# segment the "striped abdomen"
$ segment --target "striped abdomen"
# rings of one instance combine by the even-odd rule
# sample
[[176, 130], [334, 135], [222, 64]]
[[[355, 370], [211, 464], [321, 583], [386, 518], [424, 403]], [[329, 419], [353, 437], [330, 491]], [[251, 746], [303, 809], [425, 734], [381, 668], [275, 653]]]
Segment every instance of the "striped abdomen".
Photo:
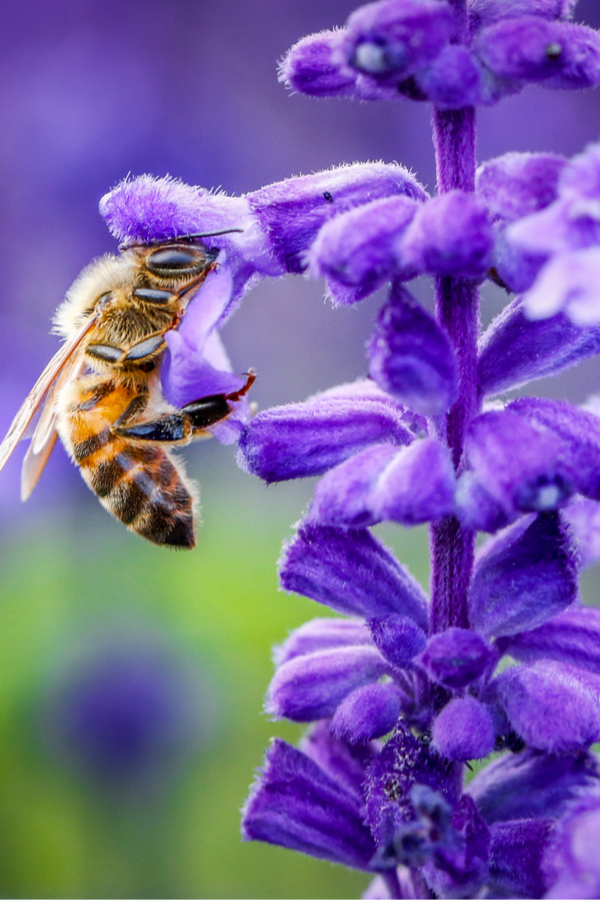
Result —
[[156, 544], [192, 548], [196, 542], [194, 526], [194, 492], [170, 457], [160, 446], [126, 439], [112, 434], [111, 427], [137, 394], [136, 389], [109, 381], [98, 382], [91, 385], [87, 378], [72, 382], [59, 398], [59, 433], [67, 450], [80, 469], [84, 479], [106, 509], [133, 531]]

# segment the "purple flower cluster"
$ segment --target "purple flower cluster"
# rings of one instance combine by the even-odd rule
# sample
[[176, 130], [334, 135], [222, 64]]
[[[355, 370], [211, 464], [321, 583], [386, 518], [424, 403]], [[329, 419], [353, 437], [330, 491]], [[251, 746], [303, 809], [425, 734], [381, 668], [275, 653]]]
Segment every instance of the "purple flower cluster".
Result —
[[[310, 724], [299, 748], [275, 740], [244, 810], [243, 834], [374, 874], [368, 897], [594, 897], [600, 889], [600, 872], [594, 850], [600, 821], [600, 769], [590, 746], [600, 738], [600, 611], [581, 605], [577, 581], [580, 567], [600, 558], [600, 420], [597, 400], [582, 409], [562, 401], [530, 397], [504, 402], [497, 395], [561, 371], [600, 351], [600, 307], [596, 270], [600, 270], [600, 149], [594, 146], [571, 162], [550, 154], [510, 154], [475, 167], [475, 109], [535, 81], [549, 88], [581, 88], [600, 83], [600, 34], [570, 20], [573, 4], [567, 0], [384, 0], [357, 9], [344, 28], [308, 37], [291, 49], [281, 69], [292, 88], [312, 95], [383, 99], [401, 96], [432, 102], [439, 193], [432, 197], [398, 164], [356, 164], [283, 181], [236, 199], [149, 176], [122, 183], [100, 205], [113, 234], [123, 243], [162, 241], [198, 232], [233, 230], [204, 240], [218, 252], [218, 270], [209, 274], [170, 343], [162, 371], [164, 395], [179, 405], [221, 390], [233, 377], [217, 331], [257, 279], [301, 272], [324, 279], [334, 304], [352, 305], [387, 284], [388, 294], [367, 347], [368, 378], [330, 389], [309, 399], [229, 422], [228, 441], [240, 435], [239, 464], [268, 483], [319, 475], [313, 502], [281, 558], [280, 584], [342, 614], [307, 622], [278, 648], [266, 708], [272, 716]], [[431, 556], [430, 596], [369, 529], [378, 523], [429, 524]], [[479, 285], [487, 277], [517, 295], [485, 332], [479, 334]], [[425, 311], [405, 285], [419, 274], [433, 278], [436, 314]], [[497, 755], [466, 785], [465, 766], [496, 751]], [[476, 553], [477, 532], [492, 534]]]

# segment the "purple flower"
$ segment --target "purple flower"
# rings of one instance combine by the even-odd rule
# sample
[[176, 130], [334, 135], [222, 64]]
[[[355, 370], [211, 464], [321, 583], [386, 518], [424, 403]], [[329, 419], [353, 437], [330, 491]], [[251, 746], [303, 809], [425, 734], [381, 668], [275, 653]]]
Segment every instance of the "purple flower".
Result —
[[381, 0], [363, 6], [351, 14], [343, 28], [309, 36], [293, 46], [281, 64], [281, 80], [296, 91], [319, 97], [347, 97], [364, 100], [393, 99], [402, 96], [417, 100], [430, 100], [439, 110], [454, 110], [482, 104], [489, 105], [523, 88], [530, 81], [555, 89], [592, 87], [600, 82], [600, 38], [595, 30], [568, 21], [572, 4], [558, 0], [520, 0], [505, 3], [500, 0], [478, 0], [459, 6], [443, 0]]
[[[576, 842], [590, 827], [582, 804], [600, 796], [600, 770], [590, 747], [600, 739], [600, 624], [596, 610], [582, 607], [578, 595], [579, 564], [600, 558], [600, 421], [596, 402], [582, 409], [562, 401], [526, 397], [490, 403], [487, 398], [561, 371], [600, 351], [600, 318], [595, 308], [596, 256], [600, 251], [600, 153], [595, 146], [571, 162], [551, 154], [509, 154], [475, 168], [475, 105], [492, 103], [534, 81], [548, 88], [580, 88], [600, 83], [600, 36], [570, 21], [573, 4], [564, 0], [381, 0], [355, 10], [344, 28], [303, 38], [282, 61], [282, 80], [306, 94], [375, 100], [403, 96], [432, 102], [439, 194], [431, 198], [413, 181], [391, 188], [389, 171], [368, 196], [356, 166], [344, 175], [339, 214], [325, 218], [316, 186], [335, 197], [318, 175], [264, 189], [265, 205], [254, 206], [282, 268], [323, 278], [334, 305], [355, 304], [388, 282], [390, 286], [367, 348], [369, 378], [322, 392], [305, 401], [260, 412], [244, 429], [237, 454], [241, 467], [269, 483], [319, 475], [311, 505], [279, 560], [280, 585], [330, 607], [345, 618], [318, 618], [298, 629], [278, 648], [265, 708], [272, 717], [311, 724], [298, 750], [278, 740], [269, 751], [244, 812], [243, 835], [369, 871], [376, 876], [367, 897], [535, 897], [597, 881], [594, 864]], [[431, 562], [430, 595], [369, 529], [385, 521], [409, 526], [429, 522]], [[524, 290], [480, 336], [478, 285], [487, 277], [510, 290]], [[404, 286], [419, 274], [434, 278], [435, 311], [429, 313]], [[500, 752], [465, 787], [464, 766]], [[565, 861], [565, 876], [549, 862], [556, 850]], [[478, 530], [495, 534], [475, 552]]]

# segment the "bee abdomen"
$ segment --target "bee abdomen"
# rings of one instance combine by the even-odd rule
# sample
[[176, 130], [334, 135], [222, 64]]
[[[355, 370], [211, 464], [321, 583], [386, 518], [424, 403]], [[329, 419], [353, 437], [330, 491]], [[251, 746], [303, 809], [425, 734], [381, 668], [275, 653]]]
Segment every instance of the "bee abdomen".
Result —
[[137, 534], [159, 545], [193, 548], [196, 543], [194, 524], [194, 499], [184, 484], [176, 467], [161, 448], [147, 447], [143, 448], [114, 437], [107, 428], [109, 441], [103, 442], [103, 432], [98, 437], [98, 452], [79, 458], [76, 446], [74, 452], [85, 480], [107, 510]]

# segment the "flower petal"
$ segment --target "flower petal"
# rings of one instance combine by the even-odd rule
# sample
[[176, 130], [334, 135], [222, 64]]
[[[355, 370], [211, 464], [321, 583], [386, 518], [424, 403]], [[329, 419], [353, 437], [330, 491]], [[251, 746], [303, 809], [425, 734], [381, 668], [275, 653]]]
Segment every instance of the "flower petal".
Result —
[[552, 22], [536, 16], [522, 16], [499, 22], [486, 28], [479, 34], [474, 43], [474, 51], [494, 74], [501, 78], [546, 82], [547, 86], [558, 88], [583, 88], [592, 86], [600, 81], [600, 37], [596, 31], [585, 26], [561, 22]]
[[320, 97], [341, 96], [353, 96], [355, 91], [356, 74], [343, 69], [334, 56], [335, 52], [340, 41], [340, 30], [332, 30], [306, 36], [291, 47], [280, 65], [279, 80], [295, 91], [312, 96]]
[[600, 248], [592, 247], [563, 253], [553, 258], [544, 266], [534, 284], [523, 297], [523, 304], [527, 316], [534, 320], [546, 318], [562, 311], [578, 326], [587, 326], [600, 324], [600, 304], [597, 287], [600, 276]]
[[350, 530], [306, 524], [300, 526], [297, 536], [285, 547], [280, 567], [280, 583], [284, 589], [302, 594], [341, 612], [352, 615], [362, 615], [367, 618], [394, 613], [410, 617], [423, 629], [427, 629], [427, 600], [421, 588], [405, 568], [400, 565], [391, 553], [366, 530]]
[[512, 152], [486, 162], [478, 168], [476, 176], [476, 191], [483, 200], [492, 221], [511, 222], [536, 212], [546, 207], [556, 199], [558, 191], [558, 183], [559, 177], [567, 162], [564, 157], [548, 153], [522, 153]]
[[580, 497], [574, 499], [565, 510], [565, 517], [570, 526], [579, 551], [582, 569], [600, 561], [600, 506], [597, 502]]
[[600, 674], [600, 608], [571, 607], [535, 629], [503, 638], [499, 642], [502, 651], [516, 659], [527, 663], [544, 658], [567, 663]]
[[393, 683], [375, 683], [358, 688], [343, 699], [337, 708], [332, 720], [332, 729], [335, 734], [352, 743], [358, 743], [381, 737], [393, 729], [398, 719], [401, 709], [401, 697]]
[[377, 199], [400, 195], [424, 201], [426, 193], [409, 171], [400, 165], [377, 163], [356, 163], [275, 183], [247, 195], [251, 210], [258, 220], [263, 233], [269, 235], [272, 253], [284, 271], [300, 273], [306, 268], [305, 255], [323, 225], [334, 216]]
[[445, 631], [432, 636], [418, 660], [419, 665], [424, 668], [431, 679], [442, 686], [453, 690], [465, 687], [481, 676], [493, 661], [495, 657], [491, 649], [481, 636], [466, 629], [451, 627]]
[[340, 56], [353, 68], [376, 81], [398, 81], [406, 78], [435, 58], [449, 40], [455, 27], [452, 11], [447, 3], [436, 0], [382, 0], [360, 7], [349, 17], [340, 46]]
[[492, 262], [493, 235], [485, 207], [480, 199], [474, 194], [453, 189], [434, 198], [419, 208], [403, 235], [399, 238], [397, 246], [398, 259], [402, 266], [431, 274], [479, 278], [483, 276]]
[[431, 315], [425, 311], [399, 283], [395, 283], [381, 312], [378, 323], [368, 346], [371, 376], [383, 390], [388, 391], [400, 401], [421, 414], [427, 416], [442, 414], [448, 410], [458, 395], [458, 378], [456, 362], [452, 346], [446, 334]]
[[309, 621], [294, 630], [283, 644], [275, 647], [273, 653], [274, 661], [277, 668], [293, 658], [329, 648], [372, 644], [371, 632], [364, 619], [318, 618]]
[[387, 401], [345, 399], [341, 397], [321, 395], [302, 403], [272, 408], [255, 416], [240, 441], [237, 463], [245, 470], [262, 478], [268, 483], [322, 474], [371, 444], [385, 442], [398, 446], [410, 443], [413, 435], [402, 419], [402, 410]]
[[593, 898], [600, 893], [600, 859], [598, 853], [598, 835], [600, 827], [600, 799], [597, 795], [580, 799], [557, 825], [545, 855], [543, 869], [552, 886], [544, 896], [553, 900], [563, 898]]
[[594, 687], [573, 675], [573, 669], [555, 662], [540, 662], [531, 666], [513, 667], [501, 673], [492, 683], [499, 699], [515, 731], [531, 747], [551, 753], [564, 753], [586, 748], [600, 736], [599, 688], [600, 682]]
[[419, 88], [438, 109], [447, 110], [459, 109], [468, 106], [474, 106], [486, 101], [485, 80], [485, 73], [480, 63], [464, 45], [451, 44], [445, 47], [430, 65], [416, 73], [415, 80]]
[[526, 518], [485, 545], [480, 555], [469, 594], [469, 616], [473, 627], [486, 637], [515, 634], [538, 626], [571, 604], [577, 596], [577, 560], [564, 526], [557, 513], [540, 514], [532, 521]]
[[468, 792], [475, 800], [487, 823], [540, 816], [554, 818], [560, 817], [575, 797], [600, 787], [600, 779], [597, 762], [594, 755], [584, 752], [560, 756], [552, 755], [529, 749], [516, 754], [509, 753], [490, 763], [476, 774], [468, 786]]
[[356, 798], [358, 804], [363, 805], [363, 785], [366, 768], [377, 755], [374, 744], [350, 744], [334, 736], [331, 730], [330, 720], [321, 720], [306, 730], [300, 742], [299, 749], [319, 766], [322, 770]]
[[263, 768], [246, 803], [243, 813], [242, 832], [245, 840], [261, 840], [358, 869], [367, 869], [376, 848], [368, 829], [363, 824], [358, 803], [312, 760], [282, 740], [276, 739], [267, 753]]
[[533, 321], [526, 317], [521, 298], [515, 298], [492, 323], [481, 338], [478, 369], [480, 387], [484, 394], [492, 395], [519, 387], [534, 379], [555, 375], [600, 352], [600, 325], [580, 327], [563, 313]]
[[499, 504], [509, 520], [514, 519], [520, 511], [544, 511], [558, 508], [566, 502], [573, 490], [575, 474], [564, 458], [563, 444], [558, 436], [509, 410], [485, 413], [475, 418], [469, 426], [465, 442], [465, 451], [469, 466], [485, 489]]
[[538, 430], [543, 434], [555, 433], [562, 442], [561, 457], [570, 472], [576, 489], [581, 493], [593, 499], [600, 499], [600, 417], [589, 411], [575, 407], [569, 403], [541, 398], [521, 398], [512, 402], [507, 409], [525, 417]]
[[448, 449], [434, 439], [416, 440], [409, 447], [399, 450], [388, 444], [370, 447], [329, 471], [317, 486], [310, 512], [310, 519], [321, 524], [351, 527], [362, 527], [389, 520], [409, 525], [440, 519], [454, 511], [455, 475]]
[[432, 745], [444, 758], [462, 761], [485, 757], [493, 750], [495, 742], [494, 723], [486, 705], [471, 697], [452, 699], [443, 709], [434, 722], [432, 728]]
[[389, 665], [374, 647], [362, 646], [345, 646], [326, 649], [295, 657], [279, 667], [270, 684], [265, 706], [268, 713], [277, 718], [287, 718], [299, 722], [307, 722], [332, 716], [341, 701], [354, 690], [372, 682], [390, 671]]
[[322, 227], [307, 255], [309, 270], [312, 277], [326, 277], [331, 289], [331, 281], [353, 290], [347, 292], [346, 302], [356, 302], [371, 294], [394, 274], [404, 278], [409, 278], [417, 274], [417, 270], [409, 267], [400, 273], [394, 250], [396, 239], [408, 226], [420, 205], [415, 200], [402, 195], [373, 201], [335, 217]]
[[374, 643], [382, 654], [394, 666], [401, 668], [408, 666], [412, 659], [423, 650], [426, 640], [425, 632], [415, 624], [414, 620], [405, 616], [393, 614], [379, 616], [369, 620], [369, 625]]
[[539, 898], [544, 896], [548, 883], [543, 873], [541, 863], [551, 838], [553, 824], [550, 820], [529, 818], [496, 824], [491, 828], [491, 841], [489, 862], [490, 880], [490, 888], [493, 896]]

